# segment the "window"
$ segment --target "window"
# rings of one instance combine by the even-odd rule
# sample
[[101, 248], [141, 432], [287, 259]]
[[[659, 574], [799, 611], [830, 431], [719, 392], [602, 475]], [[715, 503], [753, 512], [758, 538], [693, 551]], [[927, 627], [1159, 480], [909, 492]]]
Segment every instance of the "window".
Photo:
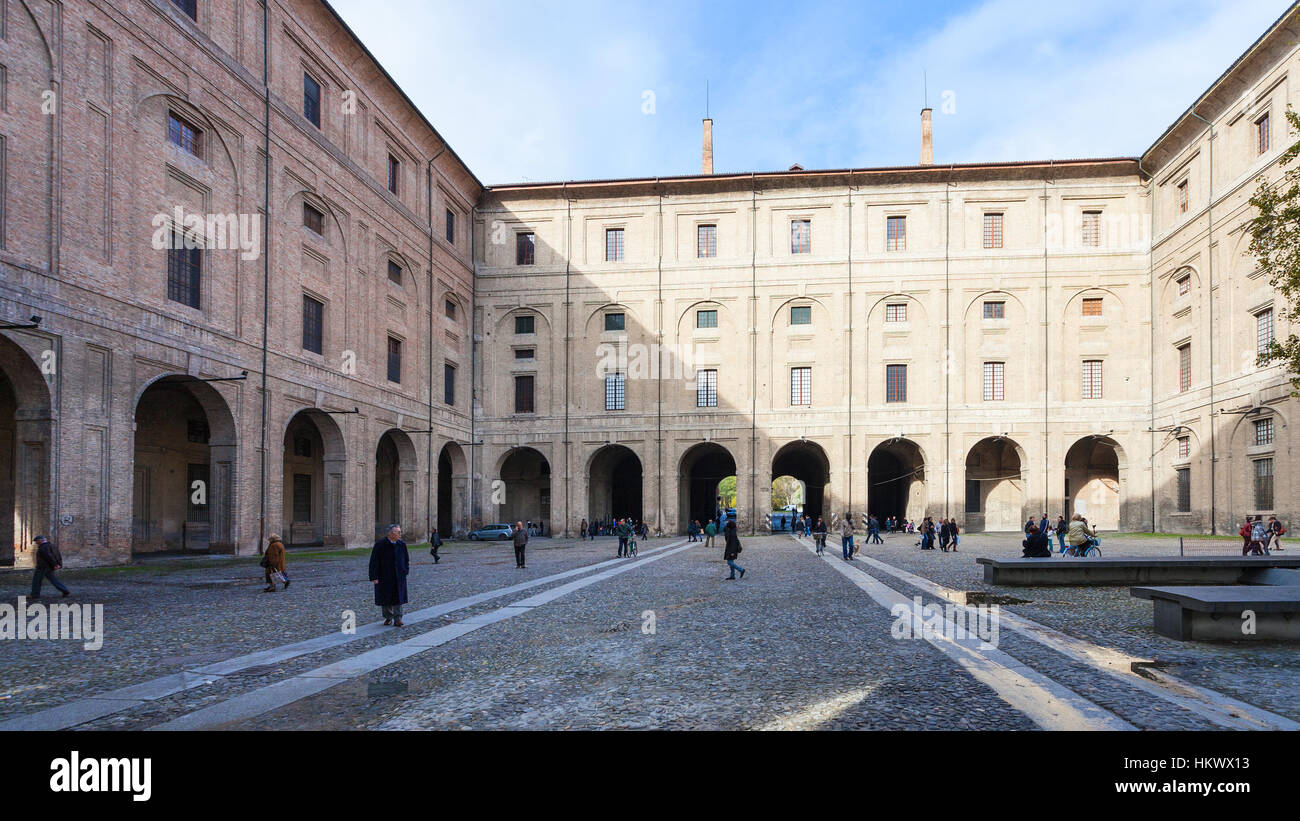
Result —
[[810, 382], [811, 378], [811, 367], [793, 367], [791, 371], [791, 405], [811, 405], [811, 398]]
[[906, 216], [890, 216], [886, 218], [887, 251], [906, 251]]
[[302, 349], [318, 354], [323, 354], [323, 315], [324, 303], [304, 294], [302, 313]]
[[981, 486], [979, 480], [971, 479], [965, 480], [965, 511], [968, 513], [979, 513], [981, 509]]
[[1003, 213], [985, 213], [983, 229], [983, 248], [990, 249], [1003, 247]]
[[1085, 360], [1082, 364], [1082, 399], [1099, 399], [1103, 398], [1102, 388], [1103, 368], [1102, 360]]
[[604, 330], [611, 332], [620, 332], [625, 330], [625, 314], [621, 313], [608, 313], [604, 315]]
[[173, 0], [173, 4], [179, 9], [197, 22], [197, 0]]
[[205, 419], [187, 419], [187, 441], [192, 443], [205, 444], [209, 443], [209, 428]]
[[987, 301], [983, 303], [983, 319], [1005, 319], [1005, 301]]
[[718, 328], [718, 316], [716, 308], [707, 310], [698, 310], [697, 315], [696, 328]]
[[715, 258], [717, 254], [717, 229], [716, 225], [699, 225], [697, 228], [697, 258]]
[[1267, 152], [1270, 147], [1270, 121], [1269, 114], [1266, 113], [1255, 121], [1256, 148], [1257, 154], [1261, 155]]
[[1254, 478], [1255, 508], [1262, 511], [1274, 509], [1273, 466], [1273, 458], [1254, 460]]
[[450, 244], [455, 244], [455, 214], [451, 209], [445, 209], [445, 239]]
[[605, 411], [618, 411], [625, 410], [625, 375], [620, 373], [605, 376]]
[[293, 456], [303, 458], [312, 458], [313, 454], [313, 442], [311, 438], [299, 435], [294, 437], [293, 446]]
[[1177, 189], [1178, 203], [1179, 213], [1185, 213], [1188, 211], [1189, 203], [1189, 192], [1188, 181], [1184, 180], [1178, 184]]
[[323, 235], [323, 213], [309, 204], [304, 202], [303, 207], [303, 225], [318, 235]]
[[1176, 511], [1174, 512], [1185, 513], [1191, 511], [1191, 499], [1190, 468], [1181, 468], [1176, 471], [1177, 488]]
[[534, 394], [534, 387], [535, 377], [531, 375], [520, 375], [515, 377], [515, 413], [535, 413]]
[[516, 233], [516, 265], [533, 265], [535, 261], [535, 235], [531, 232]]
[[1264, 355], [1271, 347], [1274, 340], [1274, 322], [1273, 311], [1271, 307], [1256, 314], [1257, 346], [1257, 355]]
[[624, 228], [610, 228], [606, 230], [606, 253], [605, 257], [606, 261], [622, 261], [624, 258]]
[[1085, 247], [1096, 247], [1100, 246], [1101, 219], [1101, 211], [1084, 211], [1082, 214], [1082, 242]]
[[403, 281], [403, 268], [393, 260], [389, 260], [387, 264], [388, 279], [396, 284], [401, 285]]
[[811, 306], [792, 306], [790, 312], [790, 325], [811, 325]]
[[293, 477], [293, 518], [295, 522], [312, 522], [312, 475], [295, 473]]
[[1188, 459], [1190, 456], [1190, 437], [1185, 436], [1177, 438], [1177, 457], [1180, 459]]
[[717, 369], [703, 369], [696, 372], [697, 394], [697, 407], [717, 407]]
[[189, 463], [187, 467], [187, 483], [186, 490], [187, 502], [186, 521], [192, 523], [203, 523], [208, 522], [208, 507], [206, 502], [197, 504], [194, 502], [195, 496], [196, 482], [200, 482], [205, 494], [202, 498], [206, 498], [206, 493], [210, 490], [209, 479], [209, 463]]
[[399, 194], [400, 161], [394, 155], [390, 153], [387, 158], [387, 187], [389, 191], [395, 195]]
[[885, 311], [885, 322], [907, 322], [907, 307], [906, 303], [897, 303], [895, 304], [887, 304]]
[[[172, 246], [167, 253], [167, 295], [169, 299], [196, 309], [200, 308], [202, 249], [198, 247], [189, 248], [185, 247], [186, 239], [178, 232], [173, 234]], [[195, 244], [191, 239], [190, 244]]]
[[1102, 316], [1103, 299], [1099, 297], [1093, 298], [1084, 298], [1082, 301], [1082, 316]]
[[445, 362], [444, 367], [444, 403], [450, 406], [455, 406], [455, 386], [456, 366]]
[[456, 304], [450, 300], [445, 300], [445, 305], [444, 309], [446, 318], [453, 320], [455, 320], [457, 315]]
[[1005, 362], [984, 362], [983, 367], [983, 401], [1001, 401], [1005, 399], [1004, 388], [1004, 372]]
[[530, 314], [515, 316], [515, 335], [535, 333], [535, 316]]
[[202, 130], [174, 112], [169, 112], [168, 129], [168, 138], [170, 142], [185, 151], [197, 157], [200, 156], [202, 147], [201, 140]]
[[1187, 295], [1190, 293], [1190, 275], [1185, 275], [1177, 280], [1178, 294], [1179, 297]]
[[321, 89], [319, 83], [308, 74], [304, 74], [303, 84], [304, 88], [304, 96], [303, 113], [305, 118], [319, 129], [321, 125]]
[[390, 382], [400, 383], [401, 379], [401, 351], [402, 343], [400, 339], [389, 336], [387, 346], [387, 377]]
[[811, 252], [811, 220], [791, 220], [791, 254], [807, 254]]
[[887, 364], [886, 369], [886, 402], [907, 402], [907, 366], [902, 364]]
[[514, 358], [517, 360], [530, 360], [535, 358], [535, 349], [531, 348], [521, 348], [519, 349], [515, 349], [514, 354]]
[[1274, 444], [1274, 422], [1273, 418], [1270, 417], [1254, 421], [1253, 425], [1254, 431], [1254, 446], [1265, 446]]
[[1179, 363], [1179, 388], [1180, 392], [1185, 392], [1189, 390], [1191, 385], [1191, 345], [1188, 343], [1178, 347]]

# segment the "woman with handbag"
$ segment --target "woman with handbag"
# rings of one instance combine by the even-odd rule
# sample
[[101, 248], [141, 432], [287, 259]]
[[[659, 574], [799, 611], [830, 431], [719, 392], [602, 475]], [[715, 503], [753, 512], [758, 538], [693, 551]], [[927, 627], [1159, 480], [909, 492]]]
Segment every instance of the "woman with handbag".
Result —
[[285, 548], [283, 543], [278, 535], [271, 534], [261, 564], [265, 571], [267, 586], [263, 592], [276, 592], [276, 581], [282, 581], [286, 590], [291, 582], [287, 576], [285, 560], [286, 556]]
[[731, 574], [726, 580], [736, 580], [738, 571], [742, 580], [746, 570], [736, 564], [735, 560], [742, 550], [738, 537], [736, 524], [735, 520], [729, 519], [724, 530], [725, 547], [723, 557], [731, 569]]

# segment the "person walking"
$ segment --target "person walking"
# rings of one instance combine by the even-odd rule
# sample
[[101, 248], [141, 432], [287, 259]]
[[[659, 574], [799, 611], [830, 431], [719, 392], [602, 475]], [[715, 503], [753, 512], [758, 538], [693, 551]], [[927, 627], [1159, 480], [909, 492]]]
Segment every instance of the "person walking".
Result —
[[960, 539], [960, 528], [955, 519], [950, 519], [951, 543], [951, 548], [952, 552], [957, 552]]
[[1049, 522], [1047, 514], [1044, 512], [1041, 517], [1040, 521], [1038, 523], [1038, 528], [1040, 533], [1045, 535], [1049, 526]]
[[1281, 545], [1280, 537], [1286, 533], [1286, 529], [1275, 516], [1270, 516], [1267, 529], [1269, 534], [1269, 549], [1272, 551], [1282, 551], [1285, 549]]
[[619, 519], [615, 528], [615, 534], [618, 538], [618, 548], [617, 557], [624, 557], [627, 552], [627, 547], [628, 539], [631, 534], [631, 529], [626, 520]]
[[714, 547], [714, 539], [717, 532], [717, 526], [715, 520], [710, 520], [704, 527], [705, 547]]
[[737, 533], [736, 521], [729, 519], [724, 530], [724, 537], [725, 545], [723, 558], [730, 567], [731, 573], [727, 580], [733, 580], [737, 578], [736, 574], [738, 571], [742, 580], [746, 571], [735, 562], [742, 550]]
[[443, 542], [437, 527], [435, 527], [430, 534], [430, 542], [431, 546], [430, 553], [435, 560], [435, 565], [440, 562], [439, 550]]
[[869, 518], [869, 523], [870, 543], [875, 544], [884, 544], [880, 536], [880, 522], [873, 514]]
[[67, 597], [71, 594], [68, 588], [55, 576], [55, 572], [62, 569], [62, 558], [61, 553], [55, 545], [43, 535], [37, 535], [33, 541], [36, 547], [35, 565], [29, 599], [36, 600], [40, 598], [43, 579], [47, 579], [61, 592], [63, 597]]
[[586, 539], [587, 535], [588, 525], [587, 520], [583, 518], [580, 524], [580, 539]]
[[525, 551], [529, 538], [529, 533], [527, 529], [523, 527], [522, 522], [516, 522], [515, 530], [512, 535], [512, 541], [518, 570], [526, 568], [525, 555]]
[[278, 535], [272, 534], [269, 538], [268, 544], [263, 556], [262, 565], [265, 571], [265, 578], [267, 585], [263, 592], [271, 593], [276, 592], [276, 577], [284, 579], [284, 588], [287, 589], [290, 583], [286, 572], [286, 557], [285, 546]]
[[376, 541], [372, 548], [369, 564], [369, 578], [374, 586], [375, 604], [381, 607], [385, 619], [384, 624], [402, 628], [403, 605], [407, 602], [407, 576], [409, 572], [409, 554], [406, 543], [402, 539], [402, 527], [393, 523], [387, 530], [386, 536]]
[[1065, 540], [1068, 528], [1066, 521], [1064, 517], [1059, 515], [1055, 528], [1059, 548], [1059, 552], [1064, 553], [1065, 547]]
[[951, 536], [947, 519], [941, 518], [938, 529], [939, 543], [942, 552], [948, 552], [949, 541]]
[[816, 554], [820, 556], [824, 554], [827, 534], [827, 527], [823, 517], [819, 516], [816, 522], [812, 527], [812, 533], [815, 540], [816, 548]]
[[845, 561], [851, 561], [854, 553], [854, 547], [853, 543], [854, 531], [851, 515], [847, 511], [841, 523], [840, 529], [842, 542], [842, 556]]

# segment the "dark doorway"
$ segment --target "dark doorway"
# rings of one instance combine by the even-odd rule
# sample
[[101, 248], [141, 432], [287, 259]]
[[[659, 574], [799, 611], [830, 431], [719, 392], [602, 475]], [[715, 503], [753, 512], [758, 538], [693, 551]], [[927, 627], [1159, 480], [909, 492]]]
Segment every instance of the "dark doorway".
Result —
[[803, 512], [814, 519], [828, 514], [824, 509], [824, 489], [829, 480], [829, 461], [823, 449], [815, 443], [802, 440], [788, 443], [777, 451], [772, 463], [772, 481], [782, 476], [790, 476], [802, 483], [804, 487]]
[[679, 521], [679, 530], [684, 533], [689, 521], [698, 520], [702, 523], [714, 517], [718, 506], [718, 486], [721, 481], [736, 474], [736, 463], [731, 454], [722, 446], [714, 443], [703, 443], [691, 447], [681, 459], [679, 476], [681, 521]]
[[610, 445], [602, 448], [593, 456], [590, 464], [587, 518], [593, 521], [630, 517], [641, 521], [643, 510], [643, 493], [642, 464], [635, 452], [625, 446]]
[[925, 515], [925, 492], [924, 459], [917, 444], [905, 439], [893, 439], [879, 445], [872, 452], [868, 461], [868, 483], [867, 512], [882, 520], [892, 516], [917, 521]]

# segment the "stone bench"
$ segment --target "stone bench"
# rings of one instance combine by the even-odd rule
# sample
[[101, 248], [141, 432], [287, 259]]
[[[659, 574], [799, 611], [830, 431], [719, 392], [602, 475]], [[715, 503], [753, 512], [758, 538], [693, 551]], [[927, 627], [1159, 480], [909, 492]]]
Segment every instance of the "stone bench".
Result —
[[[1159, 635], [1180, 640], [1300, 640], [1300, 585], [1278, 586], [1229, 585], [1225, 586], [1140, 587], [1130, 590], [1133, 597], [1152, 600], [1154, 607], [1154, 628]], [[1253, 626], [1244, 614], [1248, 611], [1253, 614]], [[1243, 625], [1251, 625], [1251, 632], [1245, 632]]]
[[1300, 568], [1300, 556], [1233, 556], [1104, 557], [1096, 558], [1058, 557], [1000, 559], [985, 557], [977, 558], [977, 562], [984, 566], [984, 583], [1011, 586], [1065, 586], [1156, 584], [1232, 584], [1255, 581], [1257, 575], [1271, 568]]

